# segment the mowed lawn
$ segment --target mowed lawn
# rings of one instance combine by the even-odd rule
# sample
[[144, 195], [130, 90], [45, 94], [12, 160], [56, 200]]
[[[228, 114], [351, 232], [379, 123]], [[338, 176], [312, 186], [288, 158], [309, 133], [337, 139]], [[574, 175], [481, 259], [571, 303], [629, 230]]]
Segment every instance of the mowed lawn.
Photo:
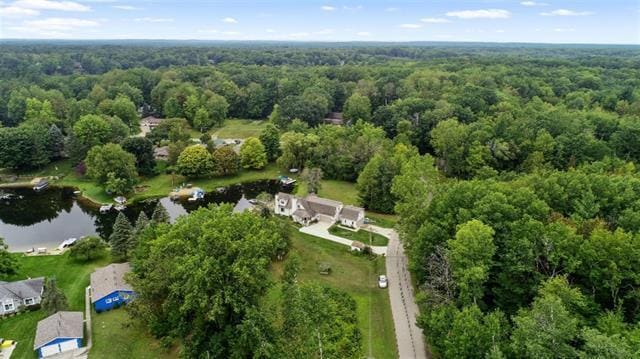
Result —
[[[298, 232], [296, 228], [292, 226], [292, 244], [291, 253], [295, 253], [300, 257], [301, 266], [299, 277], [299, 281], [317, 281], [345, 291], [354, 298], [357, 304], [358, 325], [363, 337], [363, 353], [365, 357], [386, 358], [397, 358], [397, 353], [394, 326], [392, 318], [388, 292], [377, 287], [377, 275], [385, 273], [385, 262], [383, 256], [373, 259], [351, 253], [348, 247]], [[269, 301], [277, 301], [280, 297], [280, 285], [275, 285], [268, 295]], [[331, 274], [327, 275], [320, 274], [318, 269], [319, 263], [328, 263], [331, 267]], [[283, 262], [277, 262], [272, 270], [279, 279], [283, 268]]]
[[[20, 266], [18, 274], [11, 277], [10, 281], [43, 276], [48, 277], [55, 277], [58, 285], [66, 295], [71, 310], [84, 311], [84, 303], [85, 289], [89, 284], [90, 273], [97, 267], [103, 266], [108, 263], [107, 259], [98, 260], [88, 264], [81, 264], [69, 260], [68, 255], [52, 256], [39, 256], [29, 257], [17, 254]], [[18, 341], [18, 344], [11, 358], [33, 358], [38, 357], [32, 349], [38, 320], [44, 319], [47, 315], [41, 310], [37, 311], [28, 312], [5, 319], [0, 319], [0, 337]]]
[[235, 139], [242, 139], [250, 137], [258, 137], [268, 122], [263, 120], [235, 119], [227, 119], [222, 127], [213, 131], [213, 136], [222, 139], [226, 138]]
[[355, 231], [341, 227], [337, 225], [335, 225], [329, 228], [329, 232], [334, 235], [353, 240], [359, 241], [365, 244], [375, 246], [386, 246], [388, 243], [388, 238], [385, 237], [379, 234], [375, 233], [362, 229]]
[[90, 358], [104, 359], [121, 358], [152, 359], [161, 359], [178, 358], [179, 347], [175, 345], [172, 348], [166, 349], [161, 346], [159, 341], [152, 337], [144, 327], [132, 320], [124, 308], [121, 308], [101, 313], [97, 313], [93, 312], [92, 317], [93, 339], [93, 347], [89, 354]]

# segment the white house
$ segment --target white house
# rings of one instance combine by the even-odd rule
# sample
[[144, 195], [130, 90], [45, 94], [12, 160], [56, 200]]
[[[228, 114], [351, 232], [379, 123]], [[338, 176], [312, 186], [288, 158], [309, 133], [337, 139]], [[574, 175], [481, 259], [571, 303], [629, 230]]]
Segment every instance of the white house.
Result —
[[319, 197], [314, 194], [311, 194], [303, 198], [281, 192], [276, 195], [274, 208], [275, 214], [290, 217], [296, 222], [305, 226], [318, 221], [333, 223], [339, 222], [343, 225], [358, 229], [364, 222], [364, 209], [358, 207], [348, 206], [345, 207], [342, 202]]
[[0, 282], [0, 316], [12, 314], [17, 312], [23, 308], [26, 308], [38, 305], [40, 303], [44, 287], [44, 277], [40, 277], [21, 281], [9, 282]]
[[352, 206], [345, 206], [342, 210], [339, 217], [341, 225], [348, 227], [354, 228], [358, 228], [364, 224], [365, 213], [364, 208]]

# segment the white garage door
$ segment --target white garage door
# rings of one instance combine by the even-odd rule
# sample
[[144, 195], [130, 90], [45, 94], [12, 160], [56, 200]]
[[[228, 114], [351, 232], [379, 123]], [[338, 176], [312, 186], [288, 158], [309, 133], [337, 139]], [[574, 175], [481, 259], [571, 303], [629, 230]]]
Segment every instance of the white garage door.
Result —
[[68, 340], [70, 341], [63, 342], [59, 344], [60, 348], [60, 351], [64, 351], [71, 350], [78, 348], [77, 341], [75, 340]]
[[54, 345], [45, 346], [41, 348], [41, 353], [43, 357], [44, 357], [56, 354], [60, 352], [60, 349], [58, 344], [52, 344]]

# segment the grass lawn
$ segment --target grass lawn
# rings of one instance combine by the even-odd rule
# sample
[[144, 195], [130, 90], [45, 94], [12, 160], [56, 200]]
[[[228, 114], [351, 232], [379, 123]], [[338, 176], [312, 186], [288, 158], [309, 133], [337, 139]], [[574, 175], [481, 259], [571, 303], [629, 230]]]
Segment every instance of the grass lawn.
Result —
[[[377, 287], [377, 275], [385, 273], [385, 263], [384, 258], [380, 257], [373, 259], [363, 256], [352, 254], [348, 247], [298, 232], [296, 228], [292, 226], [292, 244], [291, 253], [297, 253], [301, 260], [301, 266], [299, 276], [299, 281], [317, 281], [345, 291], [355, 299], [357, 303], [358, 326], [363, 336], [363, 351], [365, 356], [379, 358], [397, 358], [395, 335], [388, 292]], [[318, 270], [318, 265], [323, 262], [330, 263], [332, 271], [330, 275], [321, 275]], [[278, 301], [281, 288], [277, 285], [272, 288], [268, 296], [268, 301]], [[282, 274], [283, 262], [277, 262], [274, 266], [273, 270], [278, 278]]]
[[224, 122], [224, 126], [214, 131], [212, 134], [218, 138], [237, 138], [241, 139], [249, 137], [258, 137], [266, 125], [268, 121], [259, 120], [237, 119], [229, 119]]
[[361, 229], [358, 231], [354, 231], [340, 227], [340, 226], [335, 225], [329, 228], [330, 233], [344, 238], [352, 240], [356, 240], [368, 245], [379, 246], [386, 246], [388, 243], [388, 238], [376, 233], [374, 233]]
[[[96, 267], [103, 266], [108, 263], [107, 259], [103, 259], [87, 264], [77, 263], [69, 260], [67, 255], [28, 257], [18, 254], [20, 267], [18, 274], [11, 277], [9, 281], [43, 276], [56, 278], [58, 286], [63, 290], [69, 302], [70, 310], [84, 311], [84, 297], [85, 289], [89, 284], [89, 275]], [[0, 320], [0, 337], [18, 341], [18, 344], [11, 358], [33, 358], [37, 357], [32, 348], [38, 321], [47, 317], [41, 309]]]
[[178, 347], [176, 346], [170, 349], [166, 349], [160, 346], [159, 341], [153, 338], [143, 327], [131, 320], [125, 308], [121, 308], [97, 314], [94, 311], [92, 315], [93, 337], [93, 346], [89, 356], [92, 358], [101, 358], [105, 359], [118, 358], [153, 359], [178, 358]]

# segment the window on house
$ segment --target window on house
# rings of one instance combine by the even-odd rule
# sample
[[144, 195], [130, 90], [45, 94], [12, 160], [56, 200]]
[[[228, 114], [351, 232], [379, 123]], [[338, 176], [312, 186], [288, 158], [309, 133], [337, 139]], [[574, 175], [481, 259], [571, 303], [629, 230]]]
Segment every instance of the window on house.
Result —
[[34, 303], [34, 299], [32, 298], [27, 298], [27, 300], [26, 298], [24, 302], [25, 304], [26, 305], [33, 305]]
[[109, 298], [108, 298], [105, 300], [106, 304], [109, 304], [113, 301]]
[[113, 301], [117, 301], [120, 299], [118, 297], [114, 297], [113, 300]]
[[10, 311], [14, 310], [14, 306], [13, 301], [8, 301], [4, 303], [4, 310], [6, 311]]

